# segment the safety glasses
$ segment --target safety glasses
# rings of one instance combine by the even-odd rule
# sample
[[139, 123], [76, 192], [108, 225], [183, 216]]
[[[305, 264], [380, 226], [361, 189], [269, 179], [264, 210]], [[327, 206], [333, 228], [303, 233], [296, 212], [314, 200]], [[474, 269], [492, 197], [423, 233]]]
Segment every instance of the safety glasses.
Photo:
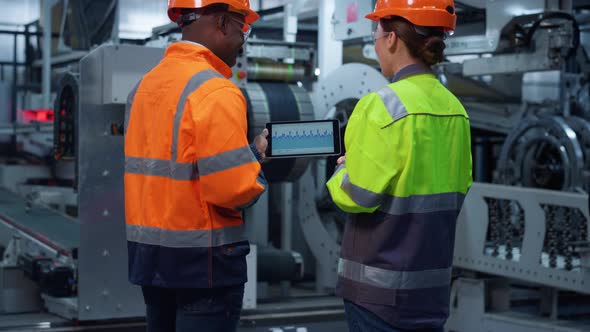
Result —
[[238, 24], [239, 27], [243, 34], [243, 41], [246, 42], [251, 32], [251, 26], [243, 21], [240, 20], [230, 15], [225, 16], [229, 18], [230, 18], [231, 21]]
[[372, 34], [373, 41], [376, 42], [377, 40], [378, 39], [383, 38], [389, 36], [389, 34], [392, 32], [378, 31], [373, 31]]

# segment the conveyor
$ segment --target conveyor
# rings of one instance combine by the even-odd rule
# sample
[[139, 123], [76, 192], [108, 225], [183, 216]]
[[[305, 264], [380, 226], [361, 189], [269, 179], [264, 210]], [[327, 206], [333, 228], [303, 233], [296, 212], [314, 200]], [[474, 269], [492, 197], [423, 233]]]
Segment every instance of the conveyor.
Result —
[[[0, 232], [4, 238], [7, 235], [19, 235], [37, 243], [41, 246], [45, 247], [49, 252], [60, 255], [72, 257], [72, 253], [79, 247], [80, 241], [79, 235], [80, 229], [80, 224], [76, 219], [60, 213], [53, 209], [35, 205], [27, 201], [27, 199], [19, 196], [5, 189], [0, 188], [0, 227], [8, 229]], [[0, 243], [7, 245], [9, 243]]]

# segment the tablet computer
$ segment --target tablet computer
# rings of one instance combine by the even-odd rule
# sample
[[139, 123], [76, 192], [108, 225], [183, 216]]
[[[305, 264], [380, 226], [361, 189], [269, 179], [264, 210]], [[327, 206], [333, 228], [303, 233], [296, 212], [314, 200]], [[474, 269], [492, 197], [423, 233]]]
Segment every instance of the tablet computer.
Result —
[[276, 158], [341, 155], [340, 130], [338, 120], [316, 120], [314, 121], [303, 121], [271, 122], [266, 124], [266, 127], [269, 131], [268, 142], [268, 146], [266, 154], [268, 158]]

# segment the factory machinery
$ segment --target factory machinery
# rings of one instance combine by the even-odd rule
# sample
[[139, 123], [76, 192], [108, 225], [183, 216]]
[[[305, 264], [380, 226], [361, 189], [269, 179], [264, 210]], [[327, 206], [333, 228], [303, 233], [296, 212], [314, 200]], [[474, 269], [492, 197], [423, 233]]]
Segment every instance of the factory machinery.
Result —
[[[131, 287], [126, 280], [123, 180], [123, 141], [124, 113], [128, 93], [144, 74], [162, 58], [165, 49], [132, 45], [105, 46], [97, 48], [81, 60], [79, 73], [63, 75], [56, 100], [54, 130], [55, 156], [60, 162], [73, 164], [75, 170], [73, 178], [77, 199], [77, 215], [75, 219], [63, 213], [59, 214], [39, 205], [58, 206], [52, 198], [59, 195], [47, 195], [53, 188], [33, 188], [25, 200], [14, 196], [7, 190], [3, 191], [2, 234], [9, 237], [3, 263], [5, 272], [11, 267], [18, 276], [23, 269], [27, 276], [42, 287], [44, 303], [50, 311], [70, 319], [89, 320], [142, 316], [144, 308], [138, 290]], [[266, 122], [285, 120], [308, 120], [314, 117], [310, 98], [304, 89], [294, 84], [270, 82], [246, 83], [246, 77], [239, 74], [248, 66], [244, 56], [234, 69], [237, 74], [233, 79], [242, 88], [248, 102], [251, 139], [263, 129]], [[303, 260], [297, 252], [268, 248], [268, 193], [257, 207], [248, 212], [248, 231], [253, 242], [258, 245], [251, 255], [253, 289], [247, 288], [245, 308], [254, 308], [256, 303], [256, 281], [270, 281], [295, 280], [303, 277]], [[282, 159], [265, 164], [264, 169], [268, 180], [275, 183], [297, 180], [311, 160]], [[283, 80], [303, 79], [296, 65], [273, 64], [270, 70], [257, 63], [257, 77], [264, 75], [261, 71], [266, 70]], [[296, 55], [295, 61], [308, 60], [312, 53], [306, 46], [266, 43], [264, 47], [291, 56]], [[5, 310], [24, 310], [16, 308], [12, 297], [6, 299]], [[255, 42], [248, 46], [249, 53], [259, 47]], [[260, 262], [256, 270], [256, 249]], [[32, 174], [22, 174], [23, 180]]]
[[[5, 155], [0, 167], [0, 246], [4, 248], [0, 266], [0, 321], [9, 315], [45, 310], [67, 321], [91, 322], [142, 318], [145, 310], [140, 290], [128, 282], [124, 217], [123, 169], [124, 117], [128, 94], [141, 78], [160, 61], [168, 44], [180, 38], [179, 29], [172, 24], [154, 29], [153, 36], [135, 45], [130, 43], [106, 44], [85, 52], [80, 60], [58, 68], [57, 83], [53, 117], [44, 123], [24, 121], [1, 127], [0, 135], [15, 136], [25, 159]], [[271, 185], [256, 207], [246, 212], [247, 232], [252, 244], [251, 252], [247, 257], [249, 282], [245, 289], [244, 309], [259, 321], [264, 308], [257, 305], [261, 300], [278, 296], [270, 286], [283, 281], [282, 297], [289, 293], [288, 282], [306, 279], [303, 255], [290, 246], [295, 238], [291, 202], [272, 210], [268, 207], [293, 195], [292, 181], [299, 179], [310, 163], [309, 159], [282, 159], [264, 164], [264, 171]], [[248, 104], [249, 138], [253, 139], [270, 121], [315, 119], [309, 94], [304, 87], [313, 81], [314, 44], [251, 38], [233, 70], [234, 75], [231, 79], [243, 92]], [[324, 297], [298, 305], [307, 307], [307, 314], [317, 308], [321, 315], [329, 317], [343, 314], [338, 300]], [[281, 227], [273, 226], [268, 220], [276, 220]], [[75, 5], [66, 12], [76, 14]], [[106, 11], [105, 23], [113, 11]], [[86, 1], [89, 8], [95, 4], [91, 1]], [[282, 316], [273, 313], [272, 320]], [[36, 325], [25, 321], [24, 326]], [[64, 2], [56, 5], [63, 9]]]
[[478, 54], [476, 58], [466, 58], [461, 64], [449, 63], [437, 68], [441, 79], [462, 98], [470, 116], [473, 130], [474, 180], [482, 182], [492, 182], [497, 184], [475, 183], [466, 199], [458, 222], [454, 263], [457, 275], [452, 292], [452, 316], [447, 325], [447, 329], [461, 331], [585, 331], [590, 329], [590, 244], [588, 202], [590, 156], [589, 133], [589, 92], [588, 41], [584, 32], [588, 26], [587, 15], [574, 11], [575, 2], [521, 1], [514, 5], [489, 1], [485, 13], [485, 34], [458, 36], [449, 41], [448, 55]]
[[[590, 185], [590, 65], [587, 54], [590, 40], [585, 32], [590, 24], [589, 4], [576, 1], [527, 0], [512, 4], [502, 1], [486, 1], [484, 6], [458, 2], [459, 26], [457, 34], [447, 39], [448, 61], [433, 68], [441, 81], [460, 98], [470, 115], [475, 181], [466, 199], [457, 226], [450, 318], [445, 329], [449, 331], [590, 331], [590, 246], [588, 196]], [[143, 317], [143, 304], [139, 290], [127, 282], [123, 195], [123, 129], [127, 95], [143, 75], [162, 58], [165, 45], [179, 36], [171, 25], [154, 30], [154, 36], [141, 45], [107, 44], [90, 51], [71, 71], [60, 76], [53, 123], [10, 127], [32, 154], [43, 155], [44, 142], [50, 141], [55, 162], [42, 165], [0, 164], [0, 245], [6, 247], [0, 266], [0, 313], [16, 313], [44, 309], [68, 320], [97, 321]], [[244, 305], [246, 317], [272, 298], [270, 284], [281, 281], [283, 296], [289, 293], [288, 282], [312, 277], [315, 282], [315, 311], [325, 315], [343, 314], [341, 307], [317, 294], [331, 293], [336, 283], [338, 259], [345, 215], [333, 206], [324, 185], [335, 167], [335, 159], [280, 159], [263, 165], [272, 187], [244, 216], [252, 245]], [[354, 106], [361, 97], [389, 83], [377, 70], [371, 37], [372, 25], [361, 18], [373, 8], [370, 1], [348, 1], [345, 6], [337, 6], [333, 19], [335, 37], [343, 42], [346, 57], [361, 60], [341, 66], [313, 84], [314, 50], [311, 44], [253, 39], [236, 65], [232, 79], [242, 90], [248, 104], [249, 136], [251, 140], [270, 121], [339, 118], [343, 133]]]
[[[565, 1], [487, 1], [483, 7], [458, 1], [459, 26], [455, 35], [447, 39], [446, 53], [449, 61], [435, 67], [435, 73], [444, 84], [461, 99], [470, 117], [472, 133], [474, 183], [465, 201], [457, 225], [453, 284], [451, 298], [451, 316], [445, 328], [451, 331], [590, 331], [590, 246], [588, 201], [590, 156], [589, 74], [587, 40], [588, 14], [580, 8], [589, 4]], [[364, 44], [368, 30], [364, 22], [350, 22], [351, 7], [345, 7], [341, 16], [336, 18], [342, 38], [350, 44]], [[324, 111], [339, 101], [330, 99], [330, 94], [338, 95], [338, 82], [346, 81], [343, 67], [333, 81], [320, 82], [328, 93], [315, 92], [318, 107], [324, 101]], [[362, 46], [363, 56], [375, 58], [372, 45]], [[370, 5], [357, 2], [360, 12], [372, 10]]]

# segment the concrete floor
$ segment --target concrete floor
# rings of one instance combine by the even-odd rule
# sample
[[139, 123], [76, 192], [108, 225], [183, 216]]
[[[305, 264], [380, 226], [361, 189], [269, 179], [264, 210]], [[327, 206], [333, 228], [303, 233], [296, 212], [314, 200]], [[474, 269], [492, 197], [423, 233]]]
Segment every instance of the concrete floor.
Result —
[[272, 326], [264, 326], [248, 328], [249, 327], [240, 327], [238, 332], [348, 332], [347, 323], [343, 320], [341, 321], [331, 321], [312, 323], [298, 324], [290, 325], [282, 326], [284, 325]]
[[[271, 301], [259, 303], [256, 310], [246, 310], [242, 312], [240, 324], [238, 332], [348, 332], [341, 299], [330, 296], [302, 296], [284, 299], [280, 301]], [[71, 331], [115, 332], [142, 332], [146, 330], [145, 323], [141, 320], [118, 322], [98, 322], [89, 324], [79, 325], [51, 314], [45, 313], [32, 313], [30, 314], [0, 314], [0, 332], [46, 331], [51, 332], [58, 331], [62, 332]]]
[[[21, 332], [26, 331], [35, 332], [39, 331], [48, 332], [84, 331], [101, 332], [144, 332], [146, 329], [144, 322], [115, 323], [100, 323], [83, 326], [73, 326], [72, 322], [67, 322], [45, 314], [23, 315], [0, 315], [0, 332]], [[242, 321], [237, 332], [347, 332], [348, 330], [344, 317], [339, 317], [335, 316], [326, 318], [321, 321], [312, 321], [308, 318], [303, 318], [296, 322], [292, 322], [288, 320], [278, 320], [266, 321], [262, 320], [252, 321]]]

